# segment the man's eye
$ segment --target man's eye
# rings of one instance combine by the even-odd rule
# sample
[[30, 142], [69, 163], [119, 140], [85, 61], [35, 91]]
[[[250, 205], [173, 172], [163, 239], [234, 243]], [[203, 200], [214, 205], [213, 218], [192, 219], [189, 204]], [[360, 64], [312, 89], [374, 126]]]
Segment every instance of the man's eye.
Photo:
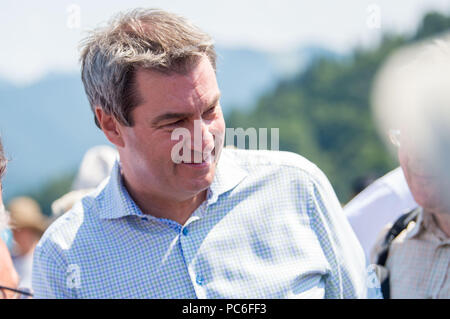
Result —
[[176, 122], [169, 123], [163, 126], [165, 126], [170, 127], [180, 125], [185, 121], [183, 120], [177, 120], [179, 121], [174, 121]]
[[213, 107], [209, 109], [202, 114], [204, 115], [208, 115], [212, 114], [215, 110], [215, 107]]

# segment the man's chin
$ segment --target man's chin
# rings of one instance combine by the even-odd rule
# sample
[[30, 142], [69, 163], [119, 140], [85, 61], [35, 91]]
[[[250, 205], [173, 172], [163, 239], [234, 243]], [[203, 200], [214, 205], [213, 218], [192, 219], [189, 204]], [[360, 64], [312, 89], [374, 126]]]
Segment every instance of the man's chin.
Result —
[[182, 163], [177, 165], [180, 181], [180, 187], [182, 183], [185, 187], [191, 191], [195, 192], [199, 192], [204, 190], [208, 188], [212, 183], [214, 179], [215, 171], [215, 163], [199, 164], [192, 164], [188, 163], [186, 164]]
[[197, 181], [194, 183], [185, 184], [181, 187], [183, 187], [185, 194], [188, 194], [188, 197], [192, 197], [196, 196], [201, 193], [205, 191], [210, 187], [210, 185], [212, 184], [207, 181]]

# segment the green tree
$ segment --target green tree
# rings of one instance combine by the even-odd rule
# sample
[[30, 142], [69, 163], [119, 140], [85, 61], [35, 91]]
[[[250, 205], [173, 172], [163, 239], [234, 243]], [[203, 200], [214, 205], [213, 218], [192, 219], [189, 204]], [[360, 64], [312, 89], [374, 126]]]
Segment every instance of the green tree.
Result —
[[351, 186], [354, 180], [362, 176], [381, 176], [396, 166], [397, 162], [388, 152], [376, 130], [370, 110], [370, 93], [375, 74], [387, 56], [402, 45], [448, 30], [450, 18], [438, 13], [428, 13], [424, 18], [415, 34], [411, 36], [386, 34], [376, 48], [368, 49], [356, 48], [350, 56], [342, 59], [323, 58], [315, 61], [304, 70], [292, 79], [281, 82], [273, 91], [261, 96], [255, 108], [245, 112], [236, 109], [231, 112], [226, 120], [228, 127], [280, 128], [280, 149], [295, 152], [304, 156], [315, 163], [326, 173], [343, 203], [349, 200], [352, 193]]

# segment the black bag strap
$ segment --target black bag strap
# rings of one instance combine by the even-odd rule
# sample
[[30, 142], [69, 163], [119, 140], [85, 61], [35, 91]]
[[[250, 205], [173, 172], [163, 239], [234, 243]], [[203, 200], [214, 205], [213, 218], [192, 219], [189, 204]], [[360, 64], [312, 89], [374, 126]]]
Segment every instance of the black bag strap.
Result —
[[400, 216], [390, 229], [386, 235], [383, 244], [383, 249], [378, 257], [377, 264], [385, 267], [390, 246], [393, 240], [404, 230], [405, 230], [411, 221], [416, 221], [420, 211], [419, 209], [415, 209], [401, 216]]
[[[407, 228], [410, 222], [416, 221], [421, 210], [417, 208], [409, 212], [400, 216], [390, 229], [386, 235], [383, 244], [383, 248], [379, 255], [378, 254], [377, 264], [381, 266], [385, 266], [389, 252], [390, 246], [393, 241], [401, 232]], [[390, 293], [389, 276], [387, 276], [381, 284], [381, 288], [383, 295], [385, 299], [390, 299]]]

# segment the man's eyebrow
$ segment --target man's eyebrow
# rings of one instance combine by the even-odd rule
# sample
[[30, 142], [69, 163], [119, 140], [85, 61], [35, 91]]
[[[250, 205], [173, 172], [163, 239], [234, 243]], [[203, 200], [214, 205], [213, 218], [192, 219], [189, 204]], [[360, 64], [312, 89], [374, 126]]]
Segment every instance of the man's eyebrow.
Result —
[[[187, 112], [186, 113], [180, 112], [168, 112], [158, 116], [151, 121], [151, 125], [153, 126], [157, 126], [159, 122], [165, 121], [168, 120], [186, 118], [191, 116], [194, 114]], [[216, 106], [220, 99], [221, 95], [219, 92], [210, 104], [206, 110], [208, 110]]]
[[218, 93], [213, 100], [211, 104], [210, 102], [209, 108], [208, 106], [207, 110], [213, 107], [217, 106], [218, 103], [220, 99], [221, 95], [221, 93]]
[[159, 122], [166, 121], [164, 120], [178, 119], [188, 117], [192, 115], [192, 113], [165, 113], [163, 114], [158, 116], [154, 119], [151, 122], [152, 126], [157, 126]]

